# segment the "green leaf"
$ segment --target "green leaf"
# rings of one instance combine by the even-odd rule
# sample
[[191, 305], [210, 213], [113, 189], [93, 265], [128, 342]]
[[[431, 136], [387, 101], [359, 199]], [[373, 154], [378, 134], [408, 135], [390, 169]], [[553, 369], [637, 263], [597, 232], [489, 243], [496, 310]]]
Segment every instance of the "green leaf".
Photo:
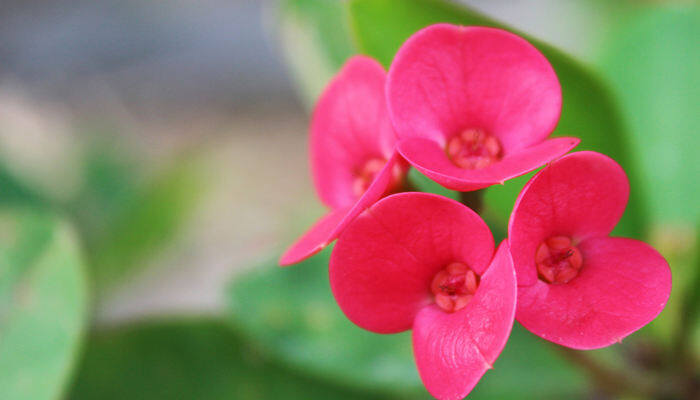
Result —
[[3, 165], [0, 162], [0, 204], [7, 205], [17, 204], [30, 205], [37, 205], [44, 206], [48, 204], [48, 199], [22, 180], [18, 178]]
[[139, 268], [145, 266], [151, 257], [172, 241], [194, 209], [205, 189], [198, 158], [188, 158], [177, 160], [125, 197], [124, 204], [112, 215], [107, 215], [109, 224], [91, 243], [90, 248], [94, 273], [94, 285], [99, 290], [103, 289]]
[[326, 251], [298, 265], [283, 269], [273, 265], [255, 271], [234, 281], [229, 290], [229, 306], [232, 319], [248, 337], [260, 342], [260, 346], [271, 351], [274, 355], [295, 368], [348, 385], [377, 389], [398, 388], [404, 393], [415, 393], [423, 390], [412, 360], [409, 334], [390, 335], [378, 335], [362, 330], [347, 320], [335, 303], [329, 287], [327, 268], [330, 251]]
[[[283, 269], [272, 265], [258, 269], [235, 280], [230, 288], [229, 295], [231, 318], [248, 339], [256, 343], [270, 354], [298, 370], [339, 383], [395, 393], [402, 398], [429, 398], [417, 374], [412, 354], [410, 332], [393, 335], [381, 335], [362, 330], [347, 320], [336, 304], [329, 288], [327, 270], [329, 251], [326, 251], [298, 265]], [[583, 378], [552, 351], [552, 346], [516, 325], [508, 344], [492, 370], [487, 373], [469, 398], [502, 398], [507, 395], [516, 398], [559, 398], [581, 393], [583, 389]]]
[[[644, 331], [660, 342], [672, 347], [677, 331], [687, 318], [684, 301], [693, 295], [695, 289], [691, 284], [697, 267], [694, 261], [699, 249], [692, 238], [699, 233], [696, 221], [700, 221], [700, 210], [698, 206], [700, 166], [696, 154], [700, 146], [697, 130], [700, 122], [697, 106], [700, 102], [700, 54], [697, 49], [697, 39], [700, 35], [700, 7], [676, 4], [651, 6], [623, 20], [614, 34], [610, 36], [600, 64], [620, 95], [633, 138], [632, 147], [637, 155], [636, 160], [645, 182], [641, 188], [648, 197], [653, 224], [651, 244], [663, 254], [672, 268], [673, 288], [666, 308]], [[700, 344], [688, 345], [683, 351], [690, 355]]]
[[[591, 71], [567, 55], [542, 42], [531, 38], [473, 11], [449, 2], [438, 0], [350, 0], [348, 4], [352, 26], [360, 51], [376, 58], [387, 68], [401, 44], [413, 33], [430, 24], [444, 22], [465, 25], [489, 26], [507, 29], [525, 37], [545, 55], [554, 67], [562, 86], [563, 94], [563, 108], [560, 122], [553, 136], [575, 136], [583, 139], [577, 150], [595, 150], [615, 158], [626, 170], [631, 179], [633, 191], [627, 211], [615, 233], [638, 238], [644, 233], [645, 225], [642, 199], [636, 173], [629, 157], [626, 133], [617, 105], [606, 85]], [[502, 219], [506, 221], [522, 184], [491, 187], [487, 192], [486, 204], [510, 204], [508, 208], [499, 207]]]
[[144, 399], [212, 400], [221, 399], [253, 400], [278, 399], [339, 399], [343, 400], [378, 399], [378, 397], [310, 379], [292, 370], [275, 365], [260, 357], [257, 351], [242, 341], [225, 323], [216, 320], [199, 319], [150, 322], [94, 334], [90, 339], [69, 399], [133, 400]]
[[46, 400], [60, 398], [70, 373], [85, 326], [87, 307], [87, 286], [82, 259], [74, 232], [66, 225], [54, 217], [38, 211], [7, 209], [0, 211], [0, 397], [4, 400]]
[[589, 385], [582, 373], [566, 362], [555, 350], [555, 345], [537, 337], [529, 332], [519, 324], [515, 323], [513, 330], [504, 350], [494, 364], [494, 368], [486, 373], [469, 396], [468, 399], [501, 399], [505, 398], [530, 399], [555, 399], [583, 397]]
[[415, 168], [410, 168], [408, 175], [409, 182], [412, 187], [411, 190], [415, 190], [417, 191], [436, 194], [456, 200], [459, 200], [459, 192], [454, 191], [447, 189], [430, 179]]
[[351, 43], [345, 8], [341, 1], [317, 0], [285, 0], [280, 2], [279, 13], [279, 35], [284, 47], [286, 59], [296, 80], [300, 87], [303, 101], [310, 108], [327, 82], [350, 56], [356, 51]]
[[700, 136], [696, 133], [700, 122], [698, 107], [700, 103], [700, 52], [697, 47], [700, 34], [700, 8], [695, 5], [670, 5], [653, 7], [630, 18], [610, 37], [601, 65], [620, 95], [622, 107], [629, 122], [633, 139], [631, 144], [637, 155], [638, 166], [646, 184], [641, 188], [649, 198], [651, 215], [655, 222], [692, 226], [700, 217], [700, 210], [698, 206], [700, 165], [697, 161], [697, 153], [700, 148]]

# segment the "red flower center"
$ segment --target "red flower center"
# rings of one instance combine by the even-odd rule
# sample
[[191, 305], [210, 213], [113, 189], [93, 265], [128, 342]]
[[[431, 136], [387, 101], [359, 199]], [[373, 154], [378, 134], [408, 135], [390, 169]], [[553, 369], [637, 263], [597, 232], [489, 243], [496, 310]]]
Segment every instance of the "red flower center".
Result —
[[571, 238], [564, 236], [553, 236], [542, 242], [536, 250], [535, 261], [537, 268], [539, 278], [549, 283], [556, 284], [563, 284], [568, 282], [577, 276], [583, 264], [583, 260], [582, 255], [578, 248], [572, 244]]
[[[352, 189], [355, 196], [359, 198], [365, 193], [385, 166], [388, 160], [381, 158], [372, 158], [367, 161], [356, 171]], [[384, 195], [387, 195], [402, 190], [405, 171], [399, 163], [394, 163], [391, 173], [390, 180]]]
[[358, 198], [366, 191], [387, 162], [385, 159], [377, 158], [372, 158], [365, 162], [360, 169], [356, 172], [356, 176], [353, 182], [353, 192]]
[[487, 134], [483, 131], [478, 129], [467, 129], [456, 135], [449, 140], [446, 147], [446, 152], [451, 161], [460, 168], [469, 169], [481, 169], [501, 159], [501, 145], [497, 138]]
[[431, 284], [431, 290], [435, 297], [436, 304], [446, 312], [452, 312], [457, 311], [465, 307], [475, 294], [479, 283], [479, 276], [465, 264], [458, 262], [453, 262], [436, 274]]

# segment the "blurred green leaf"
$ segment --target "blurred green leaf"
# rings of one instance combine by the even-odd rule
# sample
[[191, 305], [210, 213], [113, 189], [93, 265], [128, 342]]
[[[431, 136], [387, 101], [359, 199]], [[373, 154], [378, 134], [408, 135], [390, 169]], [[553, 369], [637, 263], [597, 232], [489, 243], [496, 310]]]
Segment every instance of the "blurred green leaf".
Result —
[[555, 350], [554, 345], [533, 335], [516, 322], [507, 344], [503, 351], [494, 364], [494, 369], [487, 372], [469, 396], [468, 399], [555, 399], [583, 397], [589, 385], [582, 373], [563, 359]]
[[18, 178], [8, 170], [4, 165], [0, 164], [0, 204], [6, 205], [11, 204], [15, 205], [19, 204], [24, 205], [47, 205], [49, 201], [41, 194], [25, 182]]
[[700, 8], [696, 3], [689, 5], [668, 5], [653, 7], [630, 18], [621, 25], [615, 34], [611, 35], [602, 62], [603, 69], [613, 83], [622, 100], [622, 106], [631, 128], [632, 138], [632, 147], [638, 155], [639, 170], [643, 173], [646, 184], [641, 188], [649, 198], [652, 217], [656, 222], [671, 223], [693, 226], [700, 216], [698, 201], [700, 194], [700, 165], [697, 161], [697, 152], [700, 147], [700, 137], [697, 133], [700, 122], [700, 52], [697, 45], [700, 34]]
[[[554, 67], [561, 83], [563, 92], [563, 108], [560, 122], [553, 136], [575, 136], [583, 139], [577, 150], [595, 150], [615, 158], [626, 170], [632, 181], [633, 191], [627, 211], [616, 232], [626, 236], [639, 237], [644, 233], [645, 223], [642, 206], [643, 202], [638, 190], [637, 177], [629, 156], [626, 132], [626, 128], [622, 123], [618, 108], [605, 84], [591, 71], [570, 57], [548, 45], [533, 39], [471, 10], [450, 2], [439, 0], [350, 0], [348, 4], [352, 28], [361, 51], [376, 58], [387, 68], [400, 46], [411, 34], [428, 25], [440, 22], [469, 25], [492, 26], [510, 30], [524, 37], [544, 53]], [[495, 186], [487, 190], [486, 204], [509, 204], [509, 208], [497, 207], [505, 222], [524, 181], [516, 185]]]
[[46, 400], [60, 398], [63, 388], [69, 377], [85, 324], [87, 309], [87, 286], [81, 256], [74, 232], [69, 227], [52, 216], [36, 211], [13, 209], [0, 211], [0, 397], [4, 400]]
[[455, 200], [459, 200], [459, 192], [454, 191], [447, 189], [430, 179], [415, 168], [410, 168], [408, 175], [408, 180], [413, 187], [410, 189], [422, 192], [438, 194]]
[[86, 352], [69, 398], [74, 399], [130, 400], [175, 399], [183, 400], [248, 399], [262, 400], [267, 399], [343, 399], [374, 399], [378, 397], [312, 380], [295, 371], [272, 364], [264, 359], [252, 348], [241, 341], [224, 322], [200, 319], [187, 321], [151, 322], [95, 334], [89, 340]]
[[279, 21], [280, 37], [284, 47], [286, 59], [301, 89], [302, 98], [309, 108], [313, 104], [328, 80], [341, 67], [345, 60], [355, 52], [350, 38], [346, 12], [345, 8], [341, 1], [315, 0], [284, 0], [280, 2]]
[[105, 226], [103, 232], [99, 232], [91, 244], [92, 266], [94, 273], [94, 284], [98, 291], [117, 281], [138, 268], [146, 265], [149, 257], [153, 256], [173, 239], [194, 209], [205, 188], [200, 168], [202, 167], [198, 158], [177, 159], [154, 177], [135, 189], [135, 193], [124, 197], [124, 202], [115, 214], [108, 217], [109, 225]]
[[248, 337], [259, 341], [261, 347], [268, 350], [294, 368], [344, 384], [379, 389], [400, 389], [404, 393], [422, 392], [422, 386], [412, 360], [409, 334], [389, 335], [378, 335], [362, 330], [347, 320], [335, 303], [329, 287], [327, 268], [330, 251], [326, 251], [296, 266], [283, 269], [273, 265], [253, 271], [248, 275], [234, 280], [229, 292], [230, 313], [233, 319]]
[[[410, 332], [393, 335], [379, 335], [362, 330], [347, 320], [336, 304], [329, 287], [327, 270], [329, 251], [326, 251], [298, 265], [284, 269], [274, 266], [258, 269], [233, 281], [229, 293], [231, 317], [247, 338], [275, 357], [296, 369], [336, 382], [395, 393], [403, 398], [429, 398], [418, 377], [412, 355]], [[516, 325], [507, 346], [492, 370], [487, 373], [469, 398], [493, 399], [506, 397], [539, 399], [544, 398], [559, 398], [583, 392], [583, 378], [557, 355], [547, 343]]]
[[144, 166], [134, 153], [138, 153], [126, 143], [122, 133], [111, 130], [94, 128], [88, 132], [93, 132], [94, 136], [90, 141], [81, 163], [84, 179], [82, 190], [77, 197], [70, 205], [76, 209], [79, 220], [85, 226], [89, 233], [85, 239], [91, 240], [96, 233], [108, 228], [114, 215], [119, 213], [124, 205], [136, 192]]
[[[697, 43], [700, 36], [700, 9], [696, 4], [653, 5], [631, 15], [620, 23], [614, 34], [610, 36], [601, 61], [602, 70], [607, 74], [620, 95], [627, 120], [632, 128], [632, 147], [638, 156], [636, 160], [645, 182], [642, 189], [649, 199], [653, 228], [652, 243], [667, 259], [672, 269], [673, 287], [667, 306], [658, 318], [643, 331], [668, 346], [678, 346], [672, 340], [676, 339], [679, 326], [686, 326], [688, 318], [685, 303], [697, 290], [691, 285], [697, 266], [694, 261], [699, 251], [692, 238], [700, 233], [695, 222], [700, 220], [700, 210], [698, 206], [700, 166], [696, 153], [700, 146], [697, 129], [700, 123], [700, 115], [697, 110], [700, 103], [700, 54]], [[682, 350], [690, 354], [700, 347], [700, 343], [692, 343]]]

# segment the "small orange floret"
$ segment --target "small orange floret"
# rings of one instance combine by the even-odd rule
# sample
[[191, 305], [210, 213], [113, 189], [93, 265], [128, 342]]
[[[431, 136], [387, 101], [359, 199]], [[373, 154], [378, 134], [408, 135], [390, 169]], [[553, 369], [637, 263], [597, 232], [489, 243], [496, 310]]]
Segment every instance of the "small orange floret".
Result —
[[479, 279], [478, 275], [465, 264], [458, 262], [453, 262], [437, 273], [431, 282], [431, 290], [435, 298], [436, 304], [442, 309], [447, 312], [452, 312], [460, 310], [466, 306], [474, 296], [478, 287]]
[[563, 284], [569, 282], [577, 276], [583, 264], [583, 258], [579, 249], [573, 245], [571, 238], [564, 236], [554, 236], [547, 239], [540, 244], [536, 250], [535, 255], [535, 262], [540, 279], [551, 284]]
[[497, 138], [487, 134], [481, 130], [477, 129], [467, 129], [449, 139], [445, 148], [446, 153], [450, 159], [456, 166], [466, 169], [480, 169], [486, 167], [499, 160], [502, 155], [501, 145]]

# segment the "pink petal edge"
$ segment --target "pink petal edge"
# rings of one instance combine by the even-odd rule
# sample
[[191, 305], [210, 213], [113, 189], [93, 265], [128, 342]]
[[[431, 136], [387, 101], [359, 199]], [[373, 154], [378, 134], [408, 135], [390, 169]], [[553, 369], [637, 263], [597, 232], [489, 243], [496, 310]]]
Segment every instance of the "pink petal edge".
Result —
[[532, 171], [573, 149], [581, 141], [577, 138], [562, 137], [547, 140], [528, 148], [522, 149], [485, 168], [476, 170], [463, 169], [456, 166], [450, 161], [444, 150], [437, 142], [428, 139], [414, 138], [399, 140], [398, 148], [404, 158], [412, 165], [424, 174], [441, 185], [451, 190], [468, 191], [477, 190], [497, 184], [502, 184], [508, 180]]
[[564, 285], [550, 285], [540, 281], [531, 286], [519, 287], [516, 319], [531, 332], [545, 339], [564, 346], [582, 350], [596, 349], [616, 343], [653, 320], [664, 308], [671, 291], [671, 273], [667, 262], [657, 251], [645, 243], [631, 239], [600, 237], [584, 240], [579, 247], [583, 254], [584, 264], [578, 276]]
[[397, 163], [402, 163], [403, 161], [398, 153], [394, 152], [370, 186], [356, 203], [349, 207], [345, 207], [332, 211], [323, 217], [315, 224], [291, 246], [284, 252], [279, 261], [280, 266], [287, 266], [295, 264], [313, 256], [333, 241], [354, 218], [386, 194], [387, 190], [392, 183], [394, 168]]
[[310, 148], [312, 174], [318, 194], [324, 204], [332, 208], [346, 207], [354, 203], [356, 199], [353, 189], [353, 181], [357, 170], [361, 169], [366, 162], [373, 158], [388, 159], [394, 151], [396, 137], [388, 115], [385, 97], [386, 72], [378, 62], [366, 56], [354, 56], [348, 60], [341, 70], [327, 86], [317, 102], [311, 121]]
[[441, 400], [458, 400], [466, 396], [478, 382], [486, 371], [490, 369], [504, 347], [512, 329], [516, 305], [516, 279], [506, 240], [499, 247], [491, 264], [481, 278], [480, 286], [471, 302], [463, 309], [452, 314], [446, 313], [434, 305], [425, 306], [416, 317], [413, 328], [413, 342], [414, 354], [421, 379], [428, 390], [433, 396]]
[[284, 252], [279, 261], [279, 266], [289, 266], [302, 261], [316, 254], [336, 238], [332, 234], [336, 229], [340, 223], [346, 216], [351, 207], [347, 207], [331, 211], [318, 220], [314, 225]]
[[538, 173], [526, 184], [516, 200], [509, 222], [508, 235], [519, 286], [532, 285], [538, 280], [534, 258], [537, 247], [541, 242], [551, 236], [562, 235], [570, 236], [577, 242], [590, 237], [605, 236], [610, 233], [624, 212], [629, 194], [629, 183], [623, 170], [614, 160], [602, 154], [589, 151], [570, 153], [555, 161]]
[[391, 195], [381, 200], [353, 220], [341, 234], [331, 256], [329, 271], [331, 289], [341, 309], [350, 320], [362, 328], [379, 333], [394, 333], [410, 329], [414, 318], [419, 309], [433, 301], [430, 289], [430, 283], [437, 272], [453, 261], [465, 262], [479, 274], [487, 268], [492, 256], [494, 245], [492, 235], [483, 220], [469, 208], [453, 200], [433, 194], [408, 192]]

